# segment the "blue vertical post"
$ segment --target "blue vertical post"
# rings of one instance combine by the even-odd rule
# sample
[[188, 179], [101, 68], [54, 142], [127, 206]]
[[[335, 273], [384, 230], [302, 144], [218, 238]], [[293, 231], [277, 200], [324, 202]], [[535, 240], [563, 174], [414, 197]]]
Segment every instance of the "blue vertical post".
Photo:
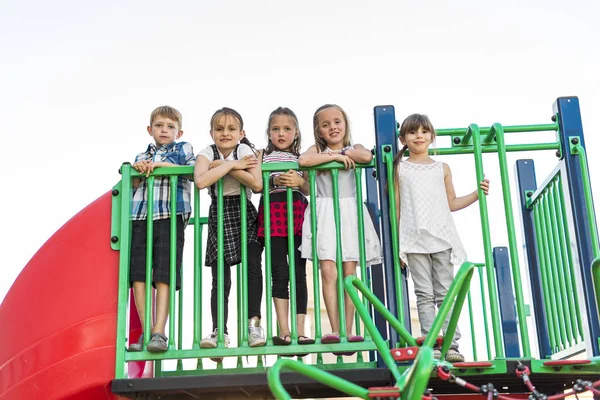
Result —
[[[366, 180], [366, 205], [373, 223], [376, 233], [380, 234], [379, 214], [377, 188], [377, 182], [375, 178], [376, 173], [373, 168], [365, 168]], [[373, 292], [382, 303], [386, 305], [385, 296], [385, 288], [382, 264], [371, 265], [368, 272], [371, 282], [371, 288]], [[370, 312], [374, 319], [375, 324], [378, 330], [384, 339], [387, 339], [387, 324], [385, 319], [379, 314], [374, 312], [371, 306]], [[386, 363], [378, 356], [378, 367], [384, 368]], [[370, 360], [375, 359], [376, 351], [370, 351]]]
[[527, 258], [534, 311], [534, 316], [540, 355], [541, 360], [548, 357], [552, 354], [548, 332], [547, 319], [542, 287], [542, 279], [539, 265], [537, 245], [533, 210], [527, 208], [527, 198], [537, 190], [534, 161], [530, 159], [525, 159], [516, 161], [516, 171], [518, 183], [518, 190], [521, 208], [521, 215], [524, 234], [524, 241], [526, 254]]
[[517, 317], [515, 307], [515, 297], [513, 291], [513, 287], [508, 249], [507, 247], [495, 247], [493, 250], [493, 259], [496, 273], [499, 303], [502, 325], [503, 337], [506, 357], [521, 357], [517, 324]]
[[583, 131], [578, 97], [561, 97], [556, 100], [553, 107], [554, 113], [558, 114], [560, 133], [559, 140], [561, 144], [563, 160], [564, 159], [576, 237], [580, 267], [584, 293], [583, 299], [585, 303], [593, 356], [600, 355], [599, 343], [600, 337], [600, 326], [594, 292], [592, 271], [591, 267], [593, 259], [593, 249], [590, 236], [590, 228], [585, 201], [582, 172], [577, 154], [570, 154], [569, 137], [578, 136], [580, 145], [586, 149]]
[[[394, 106], [376, 106], [374, 109], [374, 115], [376, 142], [376, 162], [379, 185], [378, 189], [379, 193], [381, 216], [381, 243], [383, 251], [384, 267], [384, 275], [387, 283], [386, 288], [386, 296], [388, 309], [397, 317], [399, 314], [396, 305], [397, 294], [395, 285], [393, 265], [394, 265], [392, 246], [392, 240], [390, 219], [389, 212], [389, 202], [387, 188], [388, 179], [386, 166], [383, 162], [382, 146], [390, 146], [393, 154], [397, 153], [396, 123]], [[403, 294], [404, 316], [404, 325], [410, 332], [410, 313], [406, 270], [402, 269]], [[393, 347], [398, 341], [398, 334], [391, 328], [389, 337]]]

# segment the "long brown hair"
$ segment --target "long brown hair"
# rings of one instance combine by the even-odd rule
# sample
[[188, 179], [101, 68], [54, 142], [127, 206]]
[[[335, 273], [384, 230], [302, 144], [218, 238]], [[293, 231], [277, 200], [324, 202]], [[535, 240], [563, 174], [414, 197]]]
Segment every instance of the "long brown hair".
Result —
[[[407, 133], [415, 131], [422, 127], [430, 132], [432, 136], [432, 143], [435, 139], [436, 135], [435, 130], [428, 116], [423, 114], [411, 114], [401, 124], [398, 141], [400, 145], [402, 144], [400, 139], [404, 140]], [[400, 162], [403, 156], [409, 147], [405, 144], [398, 152], [395, 157], [393, 162], [394, 180], [395, 189], [399, 191], [399, 183], [397, 169]]]
[[[226, 107], [222, 107], [216, 111], [211, 118], [210, 123], [211, 130], [213, 130], [214, 124], [220, 116], [224, 116], [228, 116], [226, 115], [233, 116], [237, 120], [240, 126], [240, 131], [244, 130], [243, 129], [243, 120], [241, 114], [235, 110], [231, 108]], [[257, 154], [255, 147], [249, 140], [245, 134], [240, 141], [240, 143], [243, 143], [249, 146], [255, 155]]]
[[319, 152], [323, 152], [327, 148], [327, 144], [319, 132], [319, 123], [318, 116], [320, 112], [326, 109], [330, 108], [334, 108], [340, 111], [344, 119], [345, 124], [346, 128], [344, 137], [343, 142], [343, 146], [346, 147], [350, 145], [351, 141], [351, 132], [348, 117], [345, 111], [339, 106], [335, 104], [325, 104], [318, 108], [315, 112], [313, 118], [313, 129], [314, 133], [315, 143]]
[[272, 121], [275, 116], [281, 115], [290, 117], [294, 122], [297, 134], [297, 135], [292, 144], [290, 151], [293, 155], [299, 156], [301, 147], [301, 135], [299, 127], [298, 119], [295, 113], [290, 109], [286, 107], [279, 107], [270, 113], [266, 132], [268, 143], [265, 149], [265, 154], [269, 154], [276, 149], [270, 138], [269, 133]]

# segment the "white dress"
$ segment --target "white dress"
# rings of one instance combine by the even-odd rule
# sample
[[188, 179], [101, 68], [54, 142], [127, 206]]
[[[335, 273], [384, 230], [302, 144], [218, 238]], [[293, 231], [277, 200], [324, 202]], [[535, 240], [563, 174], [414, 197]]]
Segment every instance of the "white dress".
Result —
[[[342, 260], [360, 262], [358, 223], [356, 200], [356, 188], [354, 170], [338, 170], [339, 206], [342, 249]], [[330, 172], [324, 172], [316, 174], [316, 182], [317, 188], [316, 199], [318, 259], [336, 261], [336, 232], [334, 216], [334, 210], [332, 176]], [[363, 203], [363, 209], [366, 265], [377, 264], [381, 262], [381, 250], [380, 243], [368, 211]], [[306, 210], [302, 230], [302, 242], [301, 249], [302, 257], [312, 260], [312, 242], [310, 205]]]

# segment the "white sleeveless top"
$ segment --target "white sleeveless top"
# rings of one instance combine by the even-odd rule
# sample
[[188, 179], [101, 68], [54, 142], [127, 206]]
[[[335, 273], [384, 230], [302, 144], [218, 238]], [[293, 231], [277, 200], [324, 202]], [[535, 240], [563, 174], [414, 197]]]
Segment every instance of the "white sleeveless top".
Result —
[[461, 264], [466, 258], [466, 254], [461, 242], [454, 223], [448, 203], [444, 180], [443, 163], [436, 161], [430, 164], [416, 164], [405, 160], [400, 162], [398, 168], [400, 187], [400, 230], [399, 234], [400, 256], [403, 261], [407, 262], [406, 253], [414, 253], [429, 254], [451, 249], [451, 261], [452, 265]]

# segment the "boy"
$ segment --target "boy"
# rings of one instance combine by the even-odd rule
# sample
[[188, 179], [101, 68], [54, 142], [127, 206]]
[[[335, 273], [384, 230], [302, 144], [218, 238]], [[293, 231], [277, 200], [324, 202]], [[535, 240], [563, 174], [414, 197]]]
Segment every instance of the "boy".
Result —
[[[154, 184], [153, 219], [153, 284], [157, 290], [156, 301], [156, 318], [147, 348], [151, 352], [164, 352], [168, 347], [165, 328], [169, 310], [170, 255], [170, 218], [171, 214], [169, 177], [156, 177]], [[137, 155], [133, 168], [147, 177], [156, 168], [186, 165], [193, 166], [195, 161], [192, 145], [186, 142], [175, 142], [184, 134], [181, 129], [182, 119], [180, 112], [169, 106], [156, 107], [152, 113], [147, 131], [154, 140], [144, 153]], [[145, 300], [147, 221], [147, 178], [133, 179], [131, 258], [130, 263], [130, 281], [133, 285], [135, 302], [142, 325], [145, 328]], [[185, 177], [179, 177], [177, 185], [177, 237], [176, 260], [177, 267], [176, 284], [178, 290], [181, 286], [181, 267], [184, 242], [184, 231], [191, 214], [191, 182]], [[129, 351], [142, 351], [144, 338], [141, 334], [139, 341], [130, 345]]]

